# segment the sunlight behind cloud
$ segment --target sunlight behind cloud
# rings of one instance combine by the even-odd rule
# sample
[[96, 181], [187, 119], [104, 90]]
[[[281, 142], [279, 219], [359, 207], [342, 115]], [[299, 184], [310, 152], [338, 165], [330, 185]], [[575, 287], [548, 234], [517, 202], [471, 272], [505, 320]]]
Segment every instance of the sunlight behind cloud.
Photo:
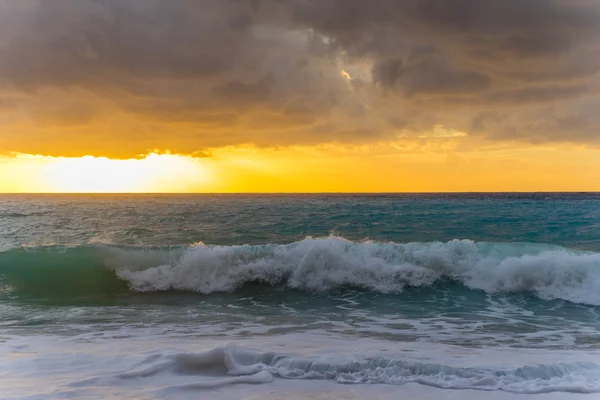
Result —
[[192, 186], [200, 189], [211, 182], [211, 175], [200, 159], [166, 154], [151, 154], [141, 159], [119, 160], [87, 156], [79, 158], [51, 157], [20, 155], [10, 162], [5, 161], [4, 168], [14, 172], [12, 181], [7, 180], [2, 191], [24, 191], [78, 193], [108, 193], [169, 192], [186, 191]]
[[113, 160], [106, 158], [85, 157], [79, 158], [60, 158], [52, 160], [43, 170], [42, 174], [58, 192], [135, 192], [176, 191], [185, 189], [192, 183], [200, 185], [208, 182], [209, 174], [198, 159], [171, 155], [163, 155], [151, 154], [143, 159]]

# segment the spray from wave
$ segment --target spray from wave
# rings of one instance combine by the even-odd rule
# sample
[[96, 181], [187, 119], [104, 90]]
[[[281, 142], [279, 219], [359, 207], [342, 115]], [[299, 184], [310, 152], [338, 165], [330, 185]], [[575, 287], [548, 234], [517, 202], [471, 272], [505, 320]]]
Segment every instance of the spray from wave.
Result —
[[450, 281], [459, 283], [469, 288], [490, 293], [528, 293], [544, 299], [561, 299], [577, 303], [600, 305], [600, 254], [576, 251], [553, 245], [518, 243], [478, 243], [468, 240], [456, 240], [448, 242], [410, 243], [353, 242], [340, 237], [331, 236], [317, 239], [309, 238], [290, 244], [223, 246], [196, 245], [166, 248], [143, 248], [100, 245], [73, 249], [55, 248], [16, 250], [0, 253], [0, 275], [11, 274], [24, 281], [54, 277], [58, 285], [69, 276], [79, 276], [73, 285], [93, 284], [114, 287], [122, 284], [115, 282], [111, 270], [135, 292], [188, 291], [205, 294], [234, 291], [250, 283], [280, 286], [296, 290], [323, 292], [345, 288], [354, 288], [385, 293], [399, 293], [410, 287], [428, 287]]
[[600, 305], [600, 254], [575, 252], [564, 248], [549, 245], [476, 243], [469, 240], [456, 240], [446, 243], [413, 243], [403, 244], [348, 241], [337, 236], [319, 239], [308, 238], [288, 245], [238, 246], [208, 246], [199, 244], [178, 252], [161, 253], [132, 251], [118, 248], [103, 248], [105, 265], [114, 270], [118, 277], [127, 281], [133, 291], [147, 291], [185, 290], [205, 293], [232, 291], [250, 282], [285, 286], [292, 289], [324, 292], [344, 287], [353, 287], [385, 293], [401, 292], [407, 287], [429, 286], [439, 281], [450, 279], [471, 288], [491, 293], [529, 292], [545, 299], [562, 299], [574, 302]]

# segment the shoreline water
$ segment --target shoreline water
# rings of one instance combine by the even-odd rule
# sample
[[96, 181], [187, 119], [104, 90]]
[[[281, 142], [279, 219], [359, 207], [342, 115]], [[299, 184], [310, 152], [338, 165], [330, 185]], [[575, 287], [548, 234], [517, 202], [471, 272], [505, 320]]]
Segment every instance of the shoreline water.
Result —
[[[111, 336], [92, 331], [72, 337], [42, 336], [4, 337], [2, 357], [21, 368], [0, 368], [6, 387], [5, 398], [49, 398], [108, 396], [102, 398], [185, 398], [206, 394], [223, 400], [241, 395], [251, 398], [246, 391], [251, 390], [253, 396], [286, 393], [302, 398], [311, 392], [317, 398], [329, 398], [321, 390], [326, 390], [334, 397], [364, 394], [386, 399], [405, 392], [417, 396], [440, 394], [465, 398], [521, 398], [535, 393], [570, 398], [580, 392], [600, 396], [600, 386], [589, 380], [598, 375], [597, 371], [587, 377], [575, 374], [559, 387], [547, 373], [556, 373], [556, 366], [583, 363], [593, 364], [600, 352], [589, 352], [586, 356], [570, 351], [518, 350], [507, 348], [482, 349], [424, 343], [391, 343], [384, 340], [348, 338], [343, 342], [323, 332], [305, 335], [299, 334], [253, 337], [225, 344], [215, 338], [200, 338], [194, 335], [174, 332], [160, 335], [146, 331], [146, 335], [133, 331]], [[289, 376], [274, 375], [262, 364], [252, 364], [250, 360], [257, 355], [263, 359], [277, 356], [295, 357], [296, 368], [301, 364], [316, 371], [326, 364], [339, 362], [356, 371], [347, 375], [337, 367], [329, 370], [342, 375], [327, 378], [312, 373], [309, 379], [300, 377], [304, 370], [288, 369]], [[406, 375], [402, 368], [394, 370], [397, 375], [368, 367], [371, 378], [377, 376], [380, 382], [364, 380], [364, 373], [353, 360], [361, 359], [364, 355], [379, 356], [409, 360], [413, 363], [422, 363], [416, 376]], [[441, 360], [459, 370], [496, 370], [474, 380], [465, 375], [448, 372], [440, 376], [430, 369]], [[235, 351], [236, 362], [244, 365], [221, 364], [223, 349]], [[527, 365], [529, 369], [512, 378], [497, 375], [501, 371], [508, 371], [515, 367], [522, 368]], [[546, 364], [554, 366], [534, 379], [532, 367]], [[471, 382], [471, 390], [461, 382]], [[264, 348], [275, 353], [263, 352]], [[561, 364], [555, 364], [558, 356]]]
[[463, 398], [482, 399], [567, 398], [596, 397], [600, 386], [600, 311], [596, 277], [600, 272], [600, 195], [542, 195], [394, 196], [42, 196], [0, 197], [0, 353], [1, 398], [20, 400], [72, 398], [105, 399], [209, 399], [330, 398]]

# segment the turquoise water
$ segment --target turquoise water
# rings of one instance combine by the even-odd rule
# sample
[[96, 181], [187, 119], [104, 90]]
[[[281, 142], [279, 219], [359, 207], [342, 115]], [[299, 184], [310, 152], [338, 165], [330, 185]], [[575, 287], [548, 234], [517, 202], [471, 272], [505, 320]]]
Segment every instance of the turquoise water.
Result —
[[[273, 380], [307, 378], [344, 383], [403, 384], [411, 382], [433, 387], [533, 393], [562, 392], [585, 393], [600, 391], [600, 364], [596, 364], [600, 324], [600, 194], [439, 194], [427, 195], [9, 195], [0, 196], [0, 340], [6, 342], [7, 362], [0, 372], [12, 385], [11, 398], [64, 396], [66, 392], [93, 398], [98, 385], [133, 388], [151, 398], [176, 397], [185, 391], [248, 383], [273, 384]], [[48, 376], [34, 366], [52, 361], [75, 366], [48, 388]], [[75, 353], [64, 350], [64, 344], [88, 346]], [[141, 348], [131, 354], [122, 349], [132, 342]], [[469, 359], [454, 357], [456, 353], [469, 352]]]
[[0, 247], [6, 249], [27, 246], [54, 245], [78, 245], [97, 242], [133, 245], [183, 245], [200, 242], [222, 245], [278, 243], [292, 243], [308, 236], [323, 237], [334, 234], [353, 240], [392, 241], [398, 243], [442, 241], [461, 239], [489, 242], [523, 242], [551, 244], [600, 252], [600, 194], [543, 194], [453, 194], [411, 195], [147, 195], [46, 195], [30, 196], [12, 195], [0, 197]]

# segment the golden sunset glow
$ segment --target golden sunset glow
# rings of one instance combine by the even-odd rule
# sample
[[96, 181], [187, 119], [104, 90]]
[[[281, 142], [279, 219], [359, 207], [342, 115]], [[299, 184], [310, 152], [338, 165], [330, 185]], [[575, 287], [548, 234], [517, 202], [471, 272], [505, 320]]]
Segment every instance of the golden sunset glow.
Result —
[[132, 193], [155, 192], [185, 192], [195, 187], [208, 187], [212, 179], [209, 172], [200, 160], [189, 157], [151, 154], [141, 159], [118, 160], [86, 156], [79, 158], [49, 157], [20, 155], [12, 159], [4, 159], [0, 166], [0, 174], [5, 178], [0, 184], [0, 191], [9, 192], [49, 192], [72, 193]]
[[600, 4], [594, 1], [566, 2], [435, 2], [379, 0], [374, 3], [342, 1], [263, 2], [249, 1], [181, 1], [123, 2], [107, 0], [24, 1], [0, 0], [0, 192], [286, 192], [577, 191], [600, 190], [600, 56], [595, 17], [600, 16]]
[[200, 161], [187, 157], [182, 157], [152, 154], [142, 159], [118, 160], [91, 157], [51, 159], [41, 170], [41, 179], [47, 181], [52, 191], [67, 192], [156, 192], [187, 190], [190, 184], [207, 185], [210, 181], [210, 176]]
[[168, 192], [365, 192], [501, 191], [600, 191], [600, 151], [574, 147], [565, 148], [535, 147], [490, 149], [472, 152], [439, 151], [443, 148], [454, 148], [455, 144], [395, 142], [356, 147], [338, 146], [298, 147], [283, 149], [260, 149], [249, 147], [232, 147], [215, 150], [208, 159], [166, 154], [152, 154], [140, 159], [117, 160], [105, 158], [87, 157], [74, 158], [22, 155], [0, 158], [0, 192], [62, 192], [67, 193]]

